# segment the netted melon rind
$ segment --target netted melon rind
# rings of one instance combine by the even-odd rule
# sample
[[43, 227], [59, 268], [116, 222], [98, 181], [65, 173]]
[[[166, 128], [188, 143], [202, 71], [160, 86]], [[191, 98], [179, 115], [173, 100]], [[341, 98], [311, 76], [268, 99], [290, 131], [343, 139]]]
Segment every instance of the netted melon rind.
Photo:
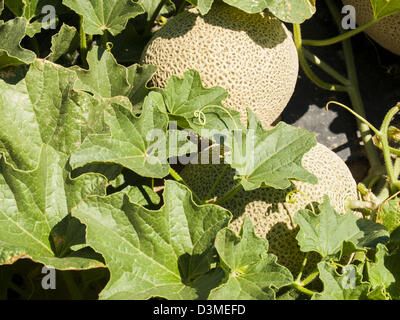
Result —
[[[346, 199], [357, 199], [357, 185], [345, 163], [333, 152], [321, 144], [317, 144], [302, 158], [302, 166], [318, 177], [318, 184], [314, 185], [302, 182], [295, 181], [292, 188], [284, 190], [277, 190], [272, 188], [260, 189], [248, 192], [242, 191], [238, 192], [233, 199], [222, 205], [231, 211], [234, 217], [230, 225], [231, 229], [238, 233], [242, 225], [244, 216], [248, 216], [254, 225], [256, 234], [261, 237], [267, 238], [269, 242], [269, 251], [278, 256], [278, 262], [285, 266], [296, 275], [305, 256], [299, 249], [296, 238], [298, 229], [293, 222], [294, 214], [311, 202], [322, 202], [324, 194], [328, 195], [332, 206], [340, 213], [344, 213]], [[201, 199], [205, 198], [214, 182], [226, 164], [203, 164], [199, 165], [189, 164], [182, 170], [181, 175], [191, 188]], [[232, 179], [234, 175], [234, 170], [228, 168], [217, 188], [210, 198], [221, 197], [237, 183]], [[292, 190], [297, 190], [297, 200], [293, 203], [285, 203], [286, 195]], [[313, 255], [310, 260], [317, 261], [317, 255]]]
[[165, 87], [168, 79], [173, 75], [183, 77], [184, 72], [191, 68], [198, 71], [205, 87], [221, 86], [228, 91], [229, 97], [224, 100], [224, 105], [240, 112], [244, 126], [247, 118], [246, 110], [248, 106], [258, 117], [267, 129], [279, 116], [288, 103], [293, 93], [297, 81], [299, 65], [297, 52], [290, 32], [280, 20], [265, 14], [248, 14], [238, 9], [216, 1], [207, 16], [201, 16], [193, 9], [184, 12], [170, 19], [153, 37], [145, 49], [141, 61], [143, 63], [156, 65], [158, 69], [152, 80], [154, 85], [161, 88]]

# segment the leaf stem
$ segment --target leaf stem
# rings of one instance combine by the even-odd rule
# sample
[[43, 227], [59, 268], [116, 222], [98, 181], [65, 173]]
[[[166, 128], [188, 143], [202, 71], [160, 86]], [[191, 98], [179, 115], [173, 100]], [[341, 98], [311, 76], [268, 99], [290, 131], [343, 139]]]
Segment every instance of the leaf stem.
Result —
[[305, 294], [309, 296], [313, 296], [316, 292], [308, 289], [295, 282], [292, 282], [291, 285], [292, 287]]
[[302, 43], [301, 28], [299, 24], [293, 24], [293, 31], [295, 44], [298, 52], [299, 60], [301, 66], [305, 74], [308, 76], [310, 80], [314, 82], [317, 86], [330, 91], [339, 91], [344, 92], [348, 90], [345, 86], [334, 84], [328, 83], [319, 78], [311, 69], [305, 57], [303, 50]]
[[305, 286], [307, 285], [312, 281], [319, 275], [319, 271], [317, 270], [316, 270], [308, 276], [301, 282], [300, 281], [300, 285], [304, 287]]
[[83, 16], [80, 16], [80, 46], [81, 60], [83, 67], [87, 68], [88, 67], [87, 60], [87, 56], [88, 50], [87, 43], [86, 34], [84, 30], [84, 20]]
[[220, 205], [232, 199], [236, 194], [238, 192], [241, 190], [242, 190], [243, 187], [241, 183], [238, 183], [228, 192], [221, 198], [216, 200], [214, 204]]
[[298, 275], [295, 281], [296, 283], [300, 283], [301, 282], [301, 278], [305, 267], [307, 263], [309, 252], [306, 252], [304, 259], [302, 264]]
[[101, 43], [102, 47], [106, 50], [108, 49], [108, 31], [106, 30], [104, 30], [103, 35], [101, 37]]
[[185, 8], [187, 4], [186, 0], [183, 0], [177, 11], [177, 15], [178, 14], [184, 11]]
[[397, 156], [394, 162], [394, 174], [397, 178], [400, 174], [400, 158], [397, 158]]
[[304, 39], [303, 41], [303, 45], [310, 46], [327, 46], [335, 44], [341, 42], [350, 38], [362, 32], [376, 23], [381, 19], [375, 19], [374, 17], [374, 19], [355, 29], [341, 34], [337, 36], [328, 39], [320, 40], [312, 40]]
[[304, 55], [309, 61], [313, 63], [328, 74], [341, 83], [345, 86], [348, 86], [350, 83], [349, 79], [343, 76], [329, 65], [326, 63], [322, 61], [314, 54], [310, 52], [310, 51], [303, 47], [302, 50], [304, 54]]
[[355, 200], [348, 200], [346, 203], [346, 209], [350, 210], [359, 209], [375, 210], [376, 206], [376, 205], [369, 201]]
[[164, 5], [166, 4], [167, 0], [161, 0], [150, 19], [151, 20], [149, 20], [143, 35], [145, 36], [143, 37], [147, 37], [151, 36], [151, 31], [154, 25], [155, 21], [160, 13]]
[[400, 189], [400, 183], [398, 180], [398, 176], [395, 176], [395, 173], [389, 147], [388, 136], [387, 134], [390, 123], [395, 114], [399, 112], [400, 108], [400, 104], [399, 104], [389, 110], [384, 119], [381, 128], [381, 141], [383, 150], [383, 154], [387, 172], [391, 183], [398, 189]]
[[[351, 85], [346, 88], [351, 101], [354, 111], [363, 118], [366, 118], [364, 106], [360, 93], [358, 79], [355, 62], [354, 54], [350, 37], [342, 42], [343, 47], [347, 71]], [[370, 165], [372, 174], [373, 173], [378, 170], [382, 165], [376, 148], [373, 143], [372, 136], [368, 125], [357, 119], [358, 128], [359, 128], [364, 145]], [[326, 0], [326, 3], [337, 25], [340, 32], [343, 33], [341, 26], [341, 15], [334, 0]]]

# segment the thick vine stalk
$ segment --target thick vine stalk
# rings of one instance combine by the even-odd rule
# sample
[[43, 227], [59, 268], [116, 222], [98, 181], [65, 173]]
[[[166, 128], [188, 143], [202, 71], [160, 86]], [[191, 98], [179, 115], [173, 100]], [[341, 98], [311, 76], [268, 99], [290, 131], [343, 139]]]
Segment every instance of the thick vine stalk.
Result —
[[[349, 36], [360, 32], [366, 28], [365, 25], [361, 27], [360, 31], [345, 34], [341, 27], [341, 16], [336, 4], [331, 0], [326, 0], [326, 3], [342, 35], [335, 38], [335, 41], [329, 40], [323, 40], [303, 41], [301, 37], [301, 30], [300, 25], [293, 24], [294, 38], [299, 55], [300, 64], [307, 76], [317, 85], [322, 88], [332, 91], [344, 91], [348, 93], [352, 104], [353, 110], [362, 117], [366, 118], [365, 110], [360, 92], [358, 79], [355, 62], [354, 54]], [[316, 63], [319, 67], [342, 83], [344, 85], [337, 85], [329, 84], [321, 80], [312, 72], [306, 60], [303, 47], [304, 44], [317, 46], [336, 43], [338, 38], [342, 42], [347, 70], [347, 79], [341, 76], [332, 68], [320, 63]], [[379, 157], [378, 150], [375, 146], [372, 139], [373, 137], [370, 129], [368, 125], [357, 118], [357, 123], [370, 165], [370, 174], [375, 175], [380, 171], [382, 164]], [[308, 58], [318, 62], [317, 57], [308, 52], [307, 53]], [[373, 24], [372, 22], [369, 26]]]

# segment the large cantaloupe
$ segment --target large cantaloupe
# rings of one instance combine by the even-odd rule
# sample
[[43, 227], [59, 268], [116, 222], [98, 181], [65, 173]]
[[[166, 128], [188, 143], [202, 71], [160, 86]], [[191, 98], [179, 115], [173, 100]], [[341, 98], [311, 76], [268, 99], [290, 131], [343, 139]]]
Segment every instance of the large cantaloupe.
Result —
[[[269, 242], [269, 251], [278, 256], [278, 262], [287, 267], [293, 274], [297, 274], [305, 255], [300, 251], [295, 238], [298, 230], [293, 222], [294, 214], [311, 202], [322, 202], [324, 195], [328, 195], [332, 206], [340, 213], [344, 213], [346, 199], [357, 199], [357, 185], [345, 163], [333, 152], [321, 144], [318, 144], [302, 157], [302, 166], [318, 178], [318, 183], [314, 185], [294, 180], [292, 189], [280, 190], [269, 188], [259, 189], [247, 192], [243, 190], [237, 193], [234, 198], [221, 205], [233, 213], [233, 219], [229, 227], [236, 232], [240, 230], [244, 216], [248, 216], [254, 225], [256, 234], [261, 237], [265, 237]], [[182, 170], [181, 175], [190, 187], [200, 198], [204, 199], [226, 164], [189, 164]], [[224, 175], [214, 193], [210, 198], [220, 198], [233, 187], [237, 182], [233, 180], [234, 170], [229, 168]], [[286, 195], [292, 190], [297, 190], [295, 203], [285, 202]], [[318, 257], [316, 253], [313, 257], [315, 262]]]
[[[400, 13], [398, 14], [392, 15], [384, 18], [380, 21], [371, 27], [365, 30], [366, 33], [379, 44], [383, 47], [395, 54], [400, 55]], [[373, 12], [370, 0], [343, 0], [344, 5], [352, 5], [356, 10], [356, 19], [358, 25], [362, 25], [372, 20], [373, 18]]]
[[202, 17], [194, 8], [186, 11], [170, 19], [152, 38], [143, 53], [141, 62], [156, 65], [158, 70], [152, 80], [154, 85], [158, 87], [164, 87], [172, 74], [182, 77], [184, 72], [189, 69], [194, 69], [199, 72], [205, 87], [220, 86], [228, 91], [229, 97], [224, 101], [224, 105], [241, 112], [241, 121], [246, 124], [246, 108], [249, 107], [258, 117], [266, 129], [278, 118], [292, 96], [297, 81], [299, 64], [297, 52], [291, 34], [282, 22], [276, 18], [266, 14], [249, 14], [220, 2], [216, 1], [208, 14]]

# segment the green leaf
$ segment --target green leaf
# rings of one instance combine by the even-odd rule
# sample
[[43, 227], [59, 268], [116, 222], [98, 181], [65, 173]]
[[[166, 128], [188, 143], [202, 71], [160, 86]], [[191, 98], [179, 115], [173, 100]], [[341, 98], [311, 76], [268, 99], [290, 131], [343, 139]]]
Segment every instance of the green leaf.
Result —
[[367, 269], [368, 279], [371, 284], [371, 289], [376, 289], [380, 287], [383, 294], [387, 296], [386, 290], [384, 290], [396, 281], [392, 273], [386, 268], [385, 263], [385, 258], [389, 255], [388, 250], [384, 245], [378, 243], [374, 262], [367, 261], [366, 264]]
[[275, 292], [271, 287], [279, 288], [289, 284], [293, 281], [290, 271], [276, 263], [277, 259], [275, 255], [267, 254], [268, 246], [268, 241], [258, 237], [254, 234], [254, 229], [249, 219], [245, 217], [239, 237], [230, 229], [223, 229], [217, 235], [215, 246], [219, 255], [223, 268], [227, 276], [227, 281], [223, 284], [211, 292], [209, 299], [218, 300], [246, 300], [250, 299], [267, 300], [275, 299]]
[[169, 80], [166, 87], [163, 91], [164, 100], [171, 119], [176, 119], [181, 126], [192, 130], [203, 138], [208, 138], [212, 140], [217, 140], [215, 134], [230, 136], [233, 130], [244, 129], [240, 121], [240, 113], [236, 111], [223, 107], [222, 102], [228, 95], [227, 91], [221, 87], [204, 88], [199, 73], [195, 70], [189, 70], [184, 73], [183, 79], [173, 75]]
[[6, 5], [15, 16], [25, 18], [28, 22], [26, 33], [29, 37], [33, 37], [33, 36], [41, 31], [43, 25], [42, 20], [46, 11], [42, 13], [42, 10], [44, 7], [49, 5], [55, 8], [55, 12], [59, 15], [65, 11], [61, 4], [59, 0], [5, 0]]
[[183, 79], [173, 76], [169, 79], [166, 87], [163, 92], [163, 97], [171, 119], [178, 120], [179, 125], [193, 130], [199, 135], [219, 142], [220, 138], [224, 138], [223, 144], [232, 152], [225, 155], [226, 160], [237, 172], [236, 179], [240, 179], [245, 190], [252, 190], [264, 186], [270, 186], [276, 188], [285, 189], [291, 186], [290, 179], [299, 180], [316, 183], [316, 177], [305, 170], [301, 165], [301, 157], [317, 144], [313, 133], [281, 123], [271, 131], [265, 131], [259, 121], [251, 110], [247, 110], [249, 122], [247, 131], [241, 126], [239, 113], [223, 107], [221, 103], [227, 96], [227, 92], [221, 87], [203, 88], [198, 72], [194, 70], [189, 70], [185, 72]]
[[137, 118], [128, 110], [119, 106], [112, 106], [106, 110], [107, 117], [106, 121], [110, 128], [111, 134], [104, 134], [88, 136], [80, 147], [71, 157], [70, 162], [72, 167], [76, 168], [90, 163], [97, 162], [115, 163], [127, 168], [145, 177], [164, 178], [169, 172], [168, 157], [177, 154], [170, 154], [168, 149], [168, 138], [167, 134], [168, 116], [159, 109], [164, 108], [161, 94], [152, 91], [146, 98], [141, 116]]
[[110, 184], [114, 190], [108, 190], [108, 194], [121, 191], [125, 192], [128, 196], [130, 201], [137, 204], [144, 206], [158, 205], [161, 200], [157, 192], [153, 190], [153, 183], [152, 179], [144, 178], [130, 172], [121, 172], [117, 177], [110, 182]]
[[36, 57], [35, 53], [29, 50], [25, 49], [20, 46], [21, 41], [25, 37], [27, 25], [27, 21], [23, 18], [15, 18], [15, 19], [8, 21], [5, 23], [0, 20], [0, 37], [2, 40], [0, 43], [0, 69], [10, 66], [16, 66], [24, 64], [32, 64]]
[[363, 300], [367, 299], [367, 294], [371, 284], [362, 281], [362, 277], [353, 265], [347, 265], [344, 271], [340, 274], [334, 269], [336, 268], [325, 262], [320, 262], [318, 265], [318, 269], [320, 273], [320, 278], [323, 282], [324, 288], [323, 292], [314, 294], [312, 298], [314, 300]]
[[378, 19], [394, 14], [399, 13], [400, 11], [400, 2], [396, 0], [369, 0], [371, 1], [371, 5], [373, 9], [374, 17]]
[[[0, 0], [0, 16], [1, 14], [4, 9], [4, 0]], [[1, 294], [0, 296], [1, 298]]]
[[211, 8], [214, 1], [215, 0], [187, 0], [188, 2], [197, 7], [197, 8], [203, 16], [204, 15], [208, 13], [208, 12]]
[[36, 34], [41, 32], [42, 26], [42, 22], [38, 20], [32, 22], [27, 25], [26, 31], [26, 35], [31, 38], [33, 38]]
[[[315, 0], [254, 0], [250, 1], [246, 0], [222, 0], [226, 3], [250, 14], [259, 13], [267, 9], [278, 18], [284, 22], [295, 23], [301, 23], [312, 17], [316, 10], [315, 4]], [[191, 0], [189, 2], [196, 6], [202, 15], [205, 15], [211, 8], [213, 0]]]
[[324, 202], [318, 206], [320, 212], [317, 216], [311, 210], [300, 210], [295, 214], [294, 219], [295, 224], [299, 225], [300, 229], [296, 237], [302, 252], [316, 251], [323, 257], [333, 256], [341, 252], [345, 241], [350, 242], [357, 248], [362, 249], [366, 247], [373, 247], [378, 242], [385, 242], [389, 239], [388, 234], [382, 225], [374, 223], [372, 221], [358, 218], [353, 212], [349, 211], [345, 214], [341, 215], [335, 211], [333, 207], [330, 205], [328, 196], [324, 196]]
[[233, 136], [226, 139], [226, 146], [232, 150], [230, 154], [225, 155], [227, 161], [236, 171], [235, 179], [239, 179], [245, 190], [252, 190], [262, 187], [272, 187], [278, 189], [285, 189], [291, 186], [290, 180], [298, 180], [316, 184], [317, 178], [302, 167], [301, 162], [303, 155], [309, 151], [316, 143], [315, 134], [286, 124], [281, 122], [274, 128], [268, 131], [263, 128], [259, 120], [252, 111], [248, 108], [248, 129], [244, 132], [238, 130], [233, 133]]
[[50, 61], [55, 62], [63, 56], [63, 55], [74, 52], [79, 46], [79, 35], [75, 27], [73, 27], [63, 24], [59, 32], [52, 37], [51, 41], [52, 45], [51, 48], [51, 52], [46, 59]]
[[34, 18], [42, 14], [42, 8], [47, 5], [51, 5], [51, 6], [55, 7], [57, 13], [60, 14], [66, 10], [62, 10], [62, 6], [59, 0], [5, 0], [5, 4], [10, 10], [13, 14], [19, 17], [23, 17], [27, 20], [30, 21]]
[[385, 202], [383, 204], [378, 212], [378, 218], [377, 216], [378, 221], [384, 225], [391, 234], [396, 228], [400, 227], [400, 200], [399, 198], [395, 198]]
[[27, 20], [30, 21], [36, 15], [36, 11], [38, 3], [39, 0], [5, 0], [5, 3], [9, 10], [15, 15], [19, 17], [23, 17]]
[[149, 186], [145, 185], [141, 186], [130, 186], [128, 187], [127, 194], [131, 202], [142, 206], [146, 206], [151, 204], [156, 205], [160, 203], [160, 198], [156, 192]]
[[144, 9], [147, 14], [147, 21], [149, 22], [152, 17], [156, 11], [157, 8], [160, 4], [163, 1], [165, 2], [162, 9], [161, 8], [160, 14], [164, 15], [165, 14], [169, 14], [174, 12], [175, 10], [175, 4], [170, 0], [164, 1], [165, 0], [140, 0], [137, 2], [142, 5]]
[[87, 57], [87, 61], [89, 65], [89, 71], [76, 66], [70, 68], [75, 71], [78, 76], [78, 80], [75, 85], [75, 89], [89, 92], [94, 94], [94, 96], [108, 98], [118, 96], [126, 96], [131, 88], [130, 84], [128, 83], [127, 68], [118, 64], [110, 52], [98, 46], [94, 46], [89, 52]]
[[145, 98], [152, 89], [148, 89], [147, 84], [157, 69], [157, 67], [152, 65], [143, 65], [135, 64], [127, 68], [128, 78], [128, 82], [130, 85], [130, 89], [127, 95], [131, 102], [133, 106], [133, 110], [140, 110], [143, 104]]
[[78, 205], [73, 211], [73, 215], [87, 225], [87, 241], [89, 245], [102, 254], [111, 273], [111, 279], [100, 295], [100, 299], [146, 299], [152, 297], [163, 297], [167, 299], [186, 299], [207, 298], [209, 290], [208, 285], [213, 286], [220, 281], [222, 274], [216, 270], [210, 272], [212, 260], [215, 253], [214, 243], [217, 232], [228, 225], [231, 215], [228, 211], [214, 205], [197, 206], [193, 201], [189, 190], [181, 184], [167, 180], [164, 193], [164, 205], [159, 211], [150, 211], [136, 204], [131, 203], [123, 193], [119, 193], [106, 197], [89, 197]]
[[89, 92], [93, 94], [97, 97], [109, 98], [119, 96], [128, 96], [134, 106], [140, 105], [150, 90], [145, 86], [156, 70], [156, 67], [149, 65], [140, 66], [136, 64], [126, 68], [118, 63], [110, 52], [95, 45], [89, 52], [87, 59], [89, 66], [89, 70], [85, 70], [75, 66], [70, 69], [75, 71], [79, 78], [75, 85], [75, 89]]
[[8, 162], [22, 170], [34, 170], [37, 166], [40, 153], [43, 144], [47, 144], [67, 156], [77, 149], [87, 135], [94, 133], [108, 132], [104, 119], [104, 110], [109, 104], [120, 103], [121, 99], [96, 99], [87, 93], [74, 91], [73, 86], [76, 80], [76, 73], [45, 60], [36, 60], [25, 74], [23, 67], [16, 69], [15, 78], [11, 78], [12, 74], [0, 80], [0, 150], [4, 150]]
[[22, 171], [15, 169], [2, 158], [0, 162], [0, 192], [2, 200], [0, 204], [0, 264], [10, 264], [22, 257], [28, 257], [49, 267], [60, 269], [84, 269], [102, 266], [101, 262], [84, 257], [76, 256], [77, 252], [69, 251], [70, 246], [84, 242], [84, 227], [68, 215], [70, 210], [74, 206], [82, 199], [90, 194], [105, 194], [105, 179], [98, 175], [87, 175], [74, 180], [70, 180], [64, 166], [66, 159], [49, 146], [43, 145], [40, 159], [37, 169], [30, 171]]
[[394, 300], [400, 300], [400, 263], [399, 265], [400, 257], [400, 248], [397, 246], [390, 254], [385, 256], [384, 258], [385, 260], [384, 264], [386, 269], [392, 274], [395, 279], [395, 281], [391, 283], [390, 283], [389, 287], [386, 288], [386, 292], [390, 294], [391, 298]]
[[386, 291], [385, 287], [382, 285], [380, 285], [370, 291], [367, 296], [368, 300], [390, 300], [390, 298]]
[[222, 100], [226, 99], [228, 95], [227, 91], [221, 87], [214, 87], [210, 89], [203, 88], [199, 73], [194, 70], [189, 70], [184, 73], [184, 78], [178, 78], [177, 76], [173, 76], [168, 80], [167, 85], [163, 92], [164, 99], [167, 109], [172, 115], [187, 118], [193, 118], [196, 112], [209, 105], [221, 105]]
[[113, 43], [111, 51], [119, 63], [123, 63], [125, 65], [135, 63], [139, 63], [141, 58], [142, 53], [149, 39], [138, 34], [135, 28], [135, 23], [131, 20], [123, 31], [116, 36], [110, 36], [108, 41]]
[[390, 242], [398, 244], [399, 242], [400, 244], [400, 227], [398, 227], [394, 230], [393, 230], [390, 236]]
[[100, 34], [101, 36], [106, 30], [114, 36], [122, 32], [125, 28], [129, 19], [134, 18], [139, 15], [144, 13], [143, 7], [139, 4], [131, 0], [63, 0], [63, 4], [82, 16], [84, 20], [84, 27], [85, 33], [92, 35]]
[[104, 195], [107, 182], [104, 176], [92, 173], [81, 175], [75, 179], [71, 178], [71, 169], [68, 163], [68, 157], [82, 142], [85, 137], [91, 133], [107, 132], [103, 117], [104, 108], [113, 103], [111, 99], [98, 100], [83, 92], [75, 92], [72, 87], [77, 78], [74, 72], [45, 60], [36, 60], [28, 69], [24, 67], [16, 68], [8, 74], [2, 72], [0, 82], [0, 150], [3, 154], [0, 163], [0, 239], [0, 264], [9, 264], [21, 257], [29, 257], [38, 262], [60, 269], [82, 269], [102, 266], [93, 252], [87, 246], [77, 251], [70, 250], [72, 246], [85, 243], [85, 227], [70, 215], [70, 210], [88, 195]]

